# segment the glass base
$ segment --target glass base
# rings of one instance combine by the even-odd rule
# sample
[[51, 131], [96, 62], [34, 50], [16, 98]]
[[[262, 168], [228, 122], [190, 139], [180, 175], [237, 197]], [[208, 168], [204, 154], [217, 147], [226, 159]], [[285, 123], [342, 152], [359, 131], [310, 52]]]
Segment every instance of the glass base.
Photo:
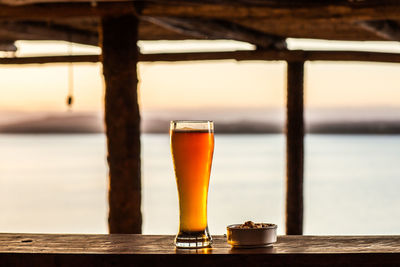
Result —
[[207, 228], [203, 231], [180, 231], [176, 237], [174, 242], [176, 247], [178, 248], [187, 249], [193, 249], [210, 247], [212, 243], [212, 239], [209, 233], [208, 228]]

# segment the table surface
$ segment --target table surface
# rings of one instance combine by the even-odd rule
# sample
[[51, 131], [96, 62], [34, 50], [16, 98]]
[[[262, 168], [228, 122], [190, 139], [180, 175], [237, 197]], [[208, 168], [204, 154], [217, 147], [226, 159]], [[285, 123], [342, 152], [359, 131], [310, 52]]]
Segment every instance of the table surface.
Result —
[[[1, 233], [0, 238], [0, 260], [4, 262], [18, 266], [23, 266], [27, 263], [35, 262], [44, 266], [68, 266], [71, 261], [84, 264], [93, 263], [105, 266], [111, 261], [114, 265], [125, 265], [130, 262], [152, 262], [154, 266], [163, 266], [165, 259], [177, 265], [184, 265], [186, 261], [195, 261], [195, 265], [210, 264], [206, 262], [211, 260], [214, 266], [224, 263], [234, 266], [239, 266], [245, 263], [264, 263], [273, 266], [282, 266], [294, 263], [299, 266], [303, 264], [311, 266], [329, 262], [333, 266], [345, 262], [352, 262], [353, 266], [370, 265], [380, 266], [400, 263], [400, 236], [279, 236], [276, 244], [271, 248], [243, 249], [232, 249], [224, 236], [213, 236], [214, 242], [212, 248], [202, 249], [176, 249], [173, 244], [174, 235], [132, 235], [124, 234], [102, 235], [41, 234], [15, 234]], [[209, 258], [203, 254], [210, 254]], [[19, 264], [14, 264], [16, 260]]]
[[214, 236], [212, 248], [206, 249], [191, 250], [185, 249], [175, 249], [173, 242], [174, 236], [168, 235], [127, 235], [123, 234], [101, 235], [48, 234], [12, 234], [2, 233], [0, 236], [0, 253], [8, 252], [51, 253], [100, 253], [123, 254], [167, 254], [203, 252], [208, 254], [265, 253], [283, 254], [292, 253], [400, 253], [400, 236], [279, 236], [276, 244], [271, 248], [243, 249], [232, 249], [230, 245], [226, 242], [226, 237], [222, 236]]

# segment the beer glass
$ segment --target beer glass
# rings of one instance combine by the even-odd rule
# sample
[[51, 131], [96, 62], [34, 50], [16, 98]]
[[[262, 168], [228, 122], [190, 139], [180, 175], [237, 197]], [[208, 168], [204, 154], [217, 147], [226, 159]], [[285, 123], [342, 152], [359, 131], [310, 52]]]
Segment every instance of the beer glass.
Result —
[[179, 231], [175, 239], [175, 245], [179, 248], [199, 248], [211, 246], [212, 239], [209, 233], [207, 223], [207, 202], [209, 182], [214, 148], [214, 129], [212, 121], [171, 121], [170, 128], [170, 139], [172, 156], [176, 179], [179, 199], [179, 213], [180, 217], [179, 226]]

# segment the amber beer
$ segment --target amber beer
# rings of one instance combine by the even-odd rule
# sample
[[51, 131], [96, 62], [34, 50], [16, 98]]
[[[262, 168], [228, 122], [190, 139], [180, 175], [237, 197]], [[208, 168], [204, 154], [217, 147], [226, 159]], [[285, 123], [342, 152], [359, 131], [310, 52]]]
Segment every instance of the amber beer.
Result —
[[172, 121], [170, 130], [171, 148], [179, 197], [180, 217], [180, 225], [179, 232], [175, 240], [176, 247], [191, 248], [205, 247], [211, 245], [211, 238], [208, 232], [207, 223], [207, 200], [210, 174], [214, 147], [214, 142], [213, 123], [209, 121]]

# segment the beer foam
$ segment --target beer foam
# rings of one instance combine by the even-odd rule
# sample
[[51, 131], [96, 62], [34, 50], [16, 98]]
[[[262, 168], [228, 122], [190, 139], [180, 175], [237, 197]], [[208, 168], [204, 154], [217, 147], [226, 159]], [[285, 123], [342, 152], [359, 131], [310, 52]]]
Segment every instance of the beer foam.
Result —
[[184, 127], [182, 128], [171, 130], [174, 132], [196, 132], [207, 133], [211, 133], [214, 132], [210, 129], [205, 128], [201, 129], [197, 128]]
[[178, 130], [186, 131], [197, 130], [195, 128], [185, 127], [181, 128]]

